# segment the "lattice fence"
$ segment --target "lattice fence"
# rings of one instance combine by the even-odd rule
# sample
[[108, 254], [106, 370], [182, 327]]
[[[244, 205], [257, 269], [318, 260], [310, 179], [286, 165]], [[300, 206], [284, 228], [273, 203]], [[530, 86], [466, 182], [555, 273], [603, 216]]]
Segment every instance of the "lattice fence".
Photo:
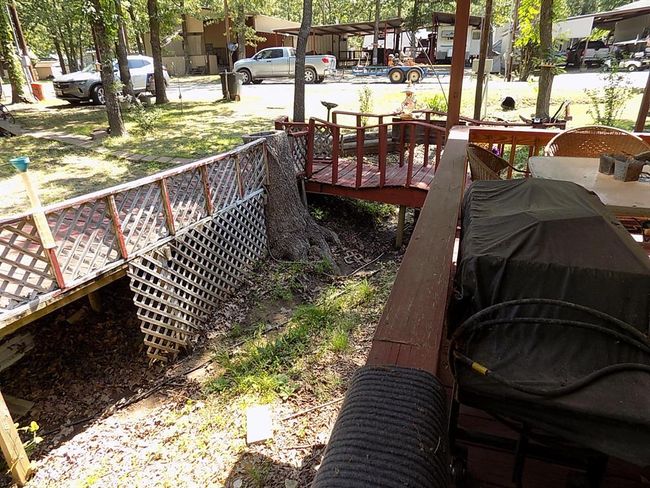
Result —
[[304, 173], [307, 162], [308, 140], [308, 131], [296, 132], [289, 132], [288, 137], [292, 159], [296, 173], [296, 174], [300, 174]]
[[175, 356], [181, 348], [188, 346], [200, 333], [202, 327], [219, 302], [231, 295], [253, 263], [266, 253], [266, 235], [263, 202], [264, 197], [263, 190], [259, 189], [236, 203], [218, 212], [213, 219], [184, 233], [166, 247], [159, 249], [130, 262], [128, 273], [147, 348], [147, 353], [152, 359], [165, 361]]
[[0, 307], [7, 310], [11, 310], [19, 306], [30, 302], [39, 295], [52, 291], [56, 286], [56, 282], [50, 266], [49, 258], [41, 243], [38, 233], [31, 217], [21, 217], [0, 226], [0, 281]]
[[[138, 180], [49, 206], [43, 210], [56, 246], [52, 249], [44, 250], [31, 215], [0, 219], [0, 329], [45, 300], [57, 300], [59, 295], [114, 271], [134, 259], [145, 269], [165, 277], [164, 261], [153, 250], [170, 246], [173, 251], [188, 231], [205, 225], [215, 216], [260, 191], [266, 177], [266, 152], [263, 139], [239, 147], [229, 152], [181, 166]], [[238, 256], [245, 251], [229, 250]]]
[[331, 127], [326, 125], [316, 124], [314, 127], [314, 160], [331, 160], [332, 156], [333, 136]]

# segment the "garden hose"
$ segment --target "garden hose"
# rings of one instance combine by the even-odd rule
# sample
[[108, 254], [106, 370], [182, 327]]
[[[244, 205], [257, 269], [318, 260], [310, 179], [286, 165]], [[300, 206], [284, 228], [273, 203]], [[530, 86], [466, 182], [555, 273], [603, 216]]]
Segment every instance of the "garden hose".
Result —
[[[455, 366], [456, 362], [464, 365], [476, 373], [515, 390], [528, 394], [547, 397], [555, 397], [570, 394], [606, 376], [624, 371], [640, 371], [650, 373], [650, 364], [634, 363], [622, 363], [610, 365], [594, 371], [570, 384], [552, 388], [548, 388], [528, 386], [508, 379], [459, 351], [458, 344], [462, 338], [482, 328], [502, 325], [523, 324], [574, 327], [595, 331], [612, 337], [642, 351], [646, 354], [650, 354], [650, 343], [645, 335], [630, 325], [606, 314], [583, 306], [558, 300], [546, 299], [521, 299], [500, 303], [486, 308], [473, 315], [460, 325], [450, 339], [449, 362], [455, 377], [456, 375]], [[600, 325], [582, 321], [532, 317], [500, 318], [481, 321], [494, 312], [513, 306], [525, 306], [527, 305], [548, 305], [583, 312], [614, 326], [617, 330]]]

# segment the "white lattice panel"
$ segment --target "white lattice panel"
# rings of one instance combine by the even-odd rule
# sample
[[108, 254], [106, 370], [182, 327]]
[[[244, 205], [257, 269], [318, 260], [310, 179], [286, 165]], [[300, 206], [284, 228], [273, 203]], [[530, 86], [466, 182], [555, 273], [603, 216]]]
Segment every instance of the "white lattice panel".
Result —
[[163, 251], [157, 250], [131, 262], [128, 272], [147, 348], [147, 354], [154, 360], [168, 360], [195, 338], [218, 303], [231, 295], [253, 263], [266, 253], [266, 237], [262, 189], [218, 213], [215, 218], [182, 234]]
[[105, 200], [101, 199], [62, 209], [48, 214], [48, 221], [57, 245], [56, 252], [62, 273], [67, 282], [71, 282], [92, 273], [121, 258], [119, 251], [116, 237], [112, 226], [109, 208]]
[[31, 217], [24, 217], [19, 220], [0, 226], [0, 308], [9, 310], [30, 301], [40, 294], [46, 293], [56, 288], [56, 282], [50, 268], [50, 264], [35, 227]]
[[131, 254], [148, 246], [156, 241], [168, 235], [166, 224], [160, 187], [158, 183], [151, 183], [131, 189], [115, 195], [116, 203], [127, 250]]

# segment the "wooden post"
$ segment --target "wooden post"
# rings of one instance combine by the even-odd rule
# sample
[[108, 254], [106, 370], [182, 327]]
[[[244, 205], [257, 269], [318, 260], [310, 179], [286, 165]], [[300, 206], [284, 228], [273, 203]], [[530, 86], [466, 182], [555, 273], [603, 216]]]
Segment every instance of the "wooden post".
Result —
[[32, 472], [32, 468], [6, 404], [2, 394], [0, 394], [0, 447], [7, 464], [9, 467], [13, 480], [20, 486], [25, 485]]
[[65, 289], [65, 282], [56, 253], [56, 244], [45, 215], [37, 190], [30, 177], [27, 170], [30, 161], [28, 157], [18, 157], [9, 161], [18, 171], [20, 175], [31, 206], [32, 218], [42, 245], [46, 253], [57, 284], [61, 289]]
[[645, 128], [647, 116], [650, 109], [650, 73], [647, 78], [647, 81], [637, 119], [635, 126], [635, 132], [643, 132]]
[[403, 241], [405, 222], [406, 205], [399, 205], [398, 219], [397, 230], [396, 241], [395, 245], [396, 249], [400, 249], [402, 247]]
[[170, 201], [168, 189], [167, 184], [164, 178], [159, 181], [159, 184], [165, 220], [169, 235], [175, 235], [176, 233], [173, 212]]
[[446, 127], [448, 131], [459, 122], [463, 80], [468, 26], [469, 26], [470, 0], [457, 0], [456, 6], [452, 61], [451, 68], [448, 106], [447, 123]]
[[90, 306], [93, 312], [97, 313], [101, 313], [103, 311], [101, 295], [100, 294], [100, 289], [91, 292], [87, 295]]
[[481, 111], [483, 100], [483, 88], [485, 77], [485, 68], [487, 55], [488, 55], [491, 26], [492, 7], [493, 3], [492, 0], [486, 0], [485, 12], [481, 28], [481, 34], [479, 60], [477, 74], [476, 89], [474, 111], [474, 120], [481, 120]]

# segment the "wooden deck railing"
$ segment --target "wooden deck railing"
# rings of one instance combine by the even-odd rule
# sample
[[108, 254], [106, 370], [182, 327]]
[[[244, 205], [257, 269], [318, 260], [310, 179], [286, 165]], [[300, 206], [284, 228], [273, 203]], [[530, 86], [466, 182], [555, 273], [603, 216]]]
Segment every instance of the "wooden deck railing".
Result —
[[[399, 182], [399, 186], [410, 187], [415, 173], [421, 168], [437, 167], [446, 139], [446, 131], [441, 127], [414, 120], [402, 120], [367, 126], [346, 126], [312, 118], [309, 123], [307, 155], [305, 174], [307, 178], [312, 177], [316, 164], [325, 164], [331, 166], [331, 185], [339, 184], [339, 170], [342, 160], [352, 158], [355, 164], [354, 177], [355, 189], [362, 186], [364, 172], [370, 166], [377, 166], [378, 178], [374, 185], [380, 188], [388, 184], [395, 185], [388, 172], [389, 166], [406, 167], [404, 180]], [[374, 159], [368, 159], [371, 154]], [[394, 155], [393, 161], [389, 155]]]
[[22, 313], [28, 313], [38, 308], [43, 301], [121, 267], [129, 260], [161, 244], [226, 207], [260, 189], [265, 178], [265, 146], [262, 140], [247, 144], [227, 153], [204, 159], [131, 182], [47, 206], [43, 210], [57, 246], [50, 252], [44, 248], [31, 212], [0, 219], [0, 330]]

